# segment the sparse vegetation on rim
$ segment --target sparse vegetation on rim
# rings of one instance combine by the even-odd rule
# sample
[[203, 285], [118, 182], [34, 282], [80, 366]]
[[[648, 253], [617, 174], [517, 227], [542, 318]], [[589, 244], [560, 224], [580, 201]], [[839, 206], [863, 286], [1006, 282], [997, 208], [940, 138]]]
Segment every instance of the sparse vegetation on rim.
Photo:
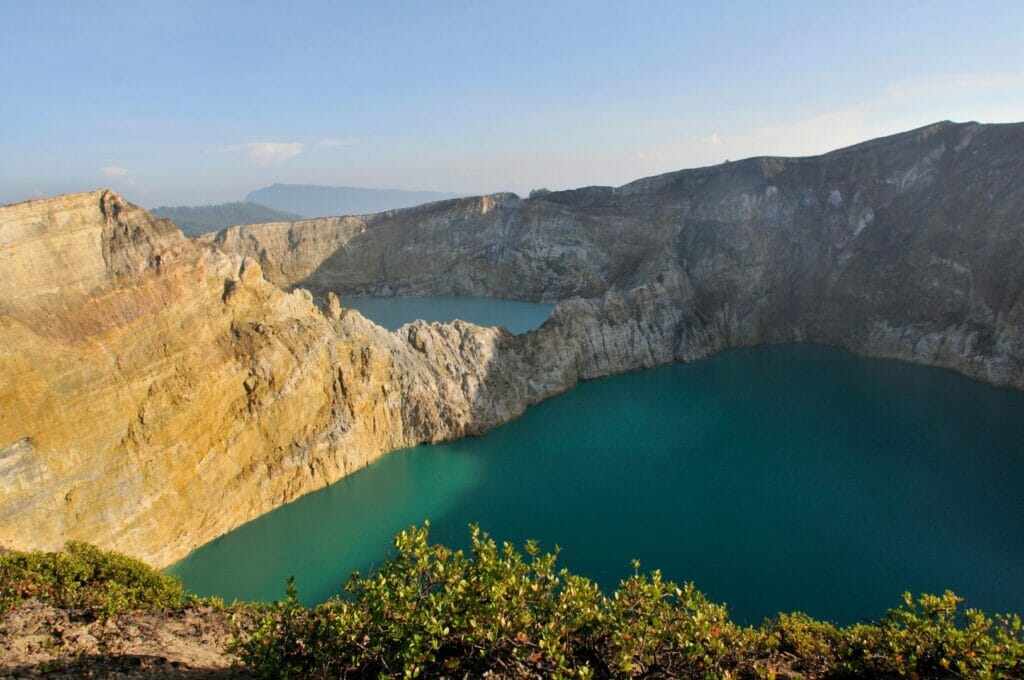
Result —
[[180, 579], [162, 573], [137, 560], [115, 552], [103, 551], [87, 543], [71, 541], [60, 552], [10, 552], [0, 555], [0, 612], [16, 607], [25, 599], [33, 598], [60, 608], [81, 610], [95, 616], [104, 617], [129, 610], [179, 607], [186, 603], [187, 595]]
[[840, 627], [797, 613], [780, 615], [752, 628], [732, 623], [725, 606], [711, 602], [691, 584], [679, 586], [664, 579], [658, 570], [643, 574], [639, 563], [613, 594], [606, 595], [590, 580], [557, 567], [557, 553], [542, 553], [536, 543], [528, 542], [522, 553], [509, 543], [500, 545], [474, 526], [469, 553], [428, 543], [428, 526], [402, 531], [395, 539], [396, 554], [378, 571], [365, 577], [355, 573], [346, 587], [346, 595], [309, 610], [299, 605], [293, 583], [288, 598], [264, 617], [258, 628], [236, 646], [241, 658], [265, 677], [478, 677], [489, 671], [500, 677], [654, 678], [1010, 677], [1024, 672], [1024, 634], [1019, 616], [990, 617], [980, 611], [960, 608], [961, 599], [951, 592], [914, 598], [905, 593], [903, 603], [877, 622]]
[[[811, 678], [942, 677], [991, 678], [1020, 677], [1024, 670], [1024, 633], [1020, 617], [963, 610], [956, 594], [905, 596], [903, 603], [876, 622], [838, 627], [800, 613], [780, 614], [753, 628], [730, 621], [726, 606], [711, 602], [691, 584], [677, 585], [664, 579], [658, 569], [644, 574], [638, 562], [613, 594], [604, 594], [593, 581], [557, 567], [558, 550], [546, 554], [531, 540], [521, 551], [472, 527], [468, 552], [429, 543], [429, 524], [400, 532], [394, 539], [395, 554], [375, 573], [351, 576], [343, 595], [311, 609], [299, 604], [295, 584], [290, 582], [286, 599], [275, 604], [237, 602], [227, 607], [237, 624], [237, 637], [228, 649], [247, 667], [267, 678], [402, 677], [479, 677], [489, 672], [497, 677], [628, 678]], [[28, 598], [91, 617], [103, 618], [141, 610], [197, 608], [223, 610], [226, 605], [187, 594], [179, 579], [157, 572], [139, 561], [81, 543], [70, 543], [60, 552], [11, 552], [0, 556], [0, 616], [9, 616]]]

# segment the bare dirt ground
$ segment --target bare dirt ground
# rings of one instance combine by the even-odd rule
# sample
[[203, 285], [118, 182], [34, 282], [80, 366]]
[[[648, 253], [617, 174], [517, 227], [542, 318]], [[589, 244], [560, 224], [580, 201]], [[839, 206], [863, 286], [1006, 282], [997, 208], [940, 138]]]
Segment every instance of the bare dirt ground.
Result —
[[176, 611], [144, 612], [119, 615], [103, 621], [57, 608], [29, 599], [19, 607], [0, 615], [0, 678], [44, 677], [57, 678], [253, 678], [252, 672], [237, 665], [237, 660], [225, 651], [230, 639], [241, 629], [230, 613], [206, 606]]

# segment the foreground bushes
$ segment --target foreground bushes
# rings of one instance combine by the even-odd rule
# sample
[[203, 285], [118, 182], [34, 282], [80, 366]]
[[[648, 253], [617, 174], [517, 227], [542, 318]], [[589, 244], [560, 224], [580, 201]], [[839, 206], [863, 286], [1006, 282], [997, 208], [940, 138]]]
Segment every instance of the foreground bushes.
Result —
[[[1019, 617], [988, 617], [975, 610], [961, 611], [956, 595], [910, 597], [878, 623], [838, 627], [798, 614], [782, 614], [754, 628], [731, 623], [723, 606], [710, 602], [691, 585], [680, 587], [663, 580], [659, 572], [640, 573], [639, 565], [611, 596], [604, 595], [592, 581], [556, 567], [556, 554], [542, 554], [531, 541], [522, 553], [507, 543], [500, 545], [474, 528], [469, 553], [429, 544], [427, 527], [404, 531], [395, 538], [396, 555], [374, 574], [350, 579], [345, 596], [309, 610], [299, 605], [293, 583], [286, 600], [275, 605], [233, 605], [233, 611], [246, 631], [232, 646], [242, 661], [266, 677], [478, 677], [490, 671], [497, 677], [809, 678], [944, 677], [992, 678], [1024, 676], [1024, 634]], [[186, 606], [203, 602], [185, 593], [180, 582], [132, 559], [81, 543], [68, 543], [63, 552], [0, 554], [0, 613], [29, 597], [101, 617], [131, 610]]]
[[527, 543], [524, 555], [505, 542], [501, 547], [474, 527], [469, 554], [428, 543], [427, 527], [405, 530], [395, 538], [396, 556], [368, 578], [354, 575], [346, 587], [347, 595], [310, 610], [299, 606], [292, 583], [287, 600], [277, 605], [236, 649], [243, 661], [267, 677], [475, 677], [489, 671], [504, 677], [679, 677], [690, 678], [803, 676], [808, 677], [1012, 677], [1024, 673], [1024, 638], [1019, 617], [989, 618], [974, 609], [961, 614], [954, 593], [910, 599], [879, 623], [838, 628], [800, 614], [780, 615], [755, 628], [732, 624], [722, 606], [710, 602], [691, 585], [680, 587], [663, 580], [659, 572], [639, 574], [639, 564], [613, 595], [605, 596], [590, 580], [556, 568], [556, 554], [541, 554], [534, 543]]
[[34, 598], [62, 608], [84, 610], [96, 616], [106, 617], [123, 611], [181, 606], [187, 596], [179, 579], [161, 573], [139, 561], [114, 552], [106, 552], [85, 543], [69, 541], [62, 552], [11, 552], [0, 555], [0, 612], [18, 605], [26, 598]]

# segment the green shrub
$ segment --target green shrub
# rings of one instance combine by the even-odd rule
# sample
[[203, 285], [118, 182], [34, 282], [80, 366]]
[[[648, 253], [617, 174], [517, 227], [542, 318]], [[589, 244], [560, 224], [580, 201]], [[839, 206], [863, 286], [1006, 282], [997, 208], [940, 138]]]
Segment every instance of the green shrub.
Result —
[[106, 552], [83, 542], [68, 542], [61, 552], [10, 552], [0, 555], [0, 612], [16, 605], [26, 598], [35, 598], [62, 608], [86, 610], [97, 616], [108, 616], [122, 611], [182, 606], [185, 599], [185, 591], [179, 579], [164, 574], [139, 561], [114, 552]]
[[[798, 613], [778, 615], [755, 628], [730, 622], [725, 606], [710, 602], [691, 583], [681, 587], [663, 580], [660, 572], [641, 573], [637, 562], [616, 591], [607, 596], [591, 581], [557, 567], [558, 552], [543, 554], [532, 540], [520, 551], [471, 528], [471, 548], [464, 552], [429, 543], [427, 525], [400, 532], [395, 539], [395, 555], [367, 577], [354, 573], [343, 595], [315, 608], [303, 608], [290, 580], [286, 600], [272, 605], [234, 605], [250, 631], [232, 644], [232, 651], [259, 674], [268, 678], [401, 677], [478, 677], [490, 672], [499, 677], [604, 678], [1024, 678], [1024, 631], [1019, 616], [988, 616], [977, 610], [962, 611], [956, 594], [911, 596], [877, 623], [838, 627]], [[210, 603], [185, 593], [180, 581], [133, 559], [81, 543], [68, 543], [62, 551], [0, 554], [0, 612], [30, 597], [102, 618], [124, 611]]]
[[810, 677], [820, 677], [840, 665], [840, 656], [845, 640], [840, 630], [830, 623], [818, 621], [802, 613], [797, 612], [789, 614], [779, 614], [776, 619], [767, 621], [761, 628], [767, 648], [784, 658], [789, 659], [792, 670]]
[[587, 664], [582, 662], [597, 648], [603, 615], [600, 591], [591, 582], [555, 569], [555, 555], [540, 555], [533, 543], [528, 545], [525, 557], [506, 542], [500, 549], [494, 541], [473, 528], [471, 555], [427, 543], [427, 528], [404, 531], [395, 538], [396, 556], [369, 578], [355, 574], [345, 588], [350, 597], [336, 599], [310, 611], [300, 608], [291, 589], [289, 598], [265, 618], [259, 628], [238, 649], [242, 659], [267, 677], [333, 677], [354, 673], [367, 676], [430, 677], [442, 674], [478, 675], [489, 668], [499, 668], [511, 674], [574, 675], [587, 678]]
[[682, 678], [1017, 677], [1024, 673], [1024, 641], [1019, 617], [988, 618], [973, 609], [959, 615], [959, 601], [953, 593], [910, 599], [880, 622], [842, 628], [799, 614], [783, 614], [757, 627], [742, 627], [730, 621], [724, 606], [710, 602], [690, 584], [680, 587], [664, 580], [658, 571], [641, 575], [638, 564], [615, 592], [606, 597], [592, 581], [556, 567], [557, 554], [542, 554], [532, 541], [520, 552], [508, 543], [500, 545], [474, 527], [468, 553], [428, 543], [428, 526], [402, 531], [395, 539], [396, 554], [377, 572], [364, 577], [356, 573], [346, 586], [346, 595], [309, 610], [299, 605], [292, 582], [287, 599], [268, 610], [253, 632], [233, 645], [242, 660], [265, 677], [478, 677], [489, 671], [500, 677], [604, 678], [621, 677]]
[[994, 620], [978, 610], [969, 609], [961, 614], [959, 607], [961, 599], [947, 590], [942, 596], [922, 595], [916, 602], [908, 592], [903, 595], [904, 603], [900, 608], [890, 611], [886, 620], [876, 626], [859, 625], [846, 629], [845, 667], [866, 676], [900, 676], [996, 678], [1024, 670], [1024, 637], [1019, 616], [997, 616]]

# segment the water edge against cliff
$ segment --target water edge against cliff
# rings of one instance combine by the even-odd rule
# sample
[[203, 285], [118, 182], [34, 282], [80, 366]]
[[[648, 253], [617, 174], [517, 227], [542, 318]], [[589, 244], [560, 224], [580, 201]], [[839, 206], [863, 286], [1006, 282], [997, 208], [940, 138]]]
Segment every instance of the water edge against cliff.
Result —
[[420, 319], [430, 322], [446, 323], [459, 319], [486, 327], [501, 326], [515, 334], [524, 333], [537, 328], [549, 317], [554, 305], [483, 297], [449, 296], [399, 297], [345, 297], [340, 299], [341, 305], [357, 309], [364, 316], [389, 330], [396, 330], [404, 324]]
[[633, 556], [677, 582], [692, 580], [714, 600], [726, 601], [737, 618], [750, 623], [778, 611], [799, 610], [840, 622], [856, 621], [895, 604], [901, 592], [955, 589], [977, 608], [1024, 611], [1024, 409], [1024, 393], [996, 389], [943, 370], [859, 357], [832, 348], [792, 345], [730, 350], [704, 361], [673, 365], [583, 383], [567, 394], [535, 406], [522, 417], [479, 438], [398, 451], [331, 486], [278, 509], [206, 545], [172, 568], [194, 592], [244, 599], [279, 599], [287, 576], [295, 575], [303, 601], [315, 603], [337, 592], [349, 572], [381, 563], [395, 531], [430, 518], [433, 540], [464, 546], [467, 523], [476, 522], [500, 540], [539, 539], [544, 547], [563, 546], [563, 564], [611, 588], [627, 573]]

